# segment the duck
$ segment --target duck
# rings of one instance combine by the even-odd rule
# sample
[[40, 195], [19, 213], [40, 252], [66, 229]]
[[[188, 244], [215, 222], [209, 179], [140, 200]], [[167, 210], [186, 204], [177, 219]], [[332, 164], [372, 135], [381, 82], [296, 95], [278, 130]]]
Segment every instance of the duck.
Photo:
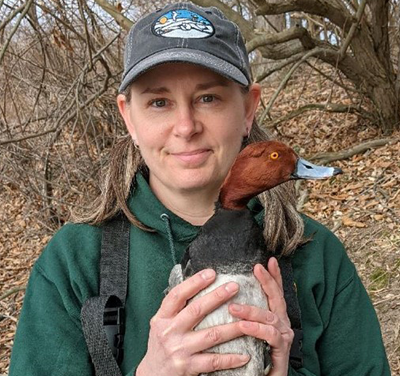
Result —
[[[217, 277], [213, 284], [203, 290], [192, 299], [197, 299], [225, 283], [233, 281], [239, 284], [239, 292], [227, 302], [209, 314], [195, 327], [195, 331], [238, 320], [229, 314], [228, 305], [232, 303], [252, 305], [268, 310], [268, 302], [265, 294], [253, 273], [254, 266], [259, 263], [266, 267], [269, 259], [276, 252], [266, 247], [262, 229], [256, 222], [247, 206], [250, 200], [261, 193], [291, 180], [300, 179], [326, 179], [341, 173], [341, 169], [333, 167], [317, 166], [298, 156], [292, 148], [279, 141], [264, 141], [249, 144], [238, 155], [220, 189], [219, 198], [215, 205], [214, 214], [202, 227], [198, 235], [188, 246], [180, 263], [172, 269], [169, 281], [169, 289], [203, 269], [210, 268], [215, 270]], [[237, 353], [250, 355], [250, 361], [242, 367], [234, 369], [217, 371], [207, 375], [212, 376], [258, 376], [267, 375], [272, 367], [271, 357], [264, 341], [248, 336], [243, 336], [216, 346], [207, 351], [217, 353]]]

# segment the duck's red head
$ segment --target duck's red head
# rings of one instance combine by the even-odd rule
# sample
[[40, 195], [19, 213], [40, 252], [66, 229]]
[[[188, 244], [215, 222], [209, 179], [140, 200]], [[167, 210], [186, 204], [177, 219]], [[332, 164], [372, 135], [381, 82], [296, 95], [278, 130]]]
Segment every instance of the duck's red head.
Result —
[[220, 201], [223, 207], [227, 209], [241, 209], [245, 208], [249, 200], [257, 195], [278, 185], [293, 179], [318, 179], [330, 177], [342, 172], [340, 169], [313, 165], [297, 156], [293, 149], [280, 142], [274, 141], [265, 141], [251, 144], [241, 151], [238, 156], [222, 186], [220, 193]]

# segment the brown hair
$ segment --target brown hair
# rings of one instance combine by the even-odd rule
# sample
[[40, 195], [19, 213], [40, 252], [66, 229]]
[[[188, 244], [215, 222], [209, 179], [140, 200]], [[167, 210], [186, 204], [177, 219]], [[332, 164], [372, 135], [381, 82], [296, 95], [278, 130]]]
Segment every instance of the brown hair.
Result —
[[[127, 200], [131, 192], [135, 174], [139, 171], [148, 173], [146, 165], [139, 151], [135, 148], [131, 136], [127, 135], [118, 141], [111, 152], [106, 170], [105, 180], [102, 191], [86, 212], [73, 215], [73, 221], [78, 222], [98, 225], [122, 211], [133, 225], [147, 231], [152, 231], [138, 220], [127, 207]], [[288, 182], [261, 194], [259, 198], [265, 209], [265, 217], [264, 236], [268, 249], [273, 249], [277, 253], [285, 255], [289, 254], [304, 242], [303, 236], [304, 224], [302, 219], [296, 209], [296, 196], [293, 182]], [[251, 143], [271, 139], [254, 121], [247, 143]], [[130, 85], [123, 93], [126, 97], [127, 103], [130, 103], [131, 93]], [[248, 92], [248, 88], [243, 88], [243, 93]]]

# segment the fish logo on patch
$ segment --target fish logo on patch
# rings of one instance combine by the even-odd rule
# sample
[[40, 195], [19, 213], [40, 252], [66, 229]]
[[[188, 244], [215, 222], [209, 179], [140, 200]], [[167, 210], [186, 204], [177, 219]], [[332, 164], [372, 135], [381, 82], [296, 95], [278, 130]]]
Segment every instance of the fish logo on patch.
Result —
[[173, 11], [169, 11], [158, 18], [153, 27], [153, 31], [156, 35], [164, 37], [185, 38], [205, 38], [211, 36], [214, 32], [214, 28], [210, 21], [197, 13], [187, 10], [175, 10]]

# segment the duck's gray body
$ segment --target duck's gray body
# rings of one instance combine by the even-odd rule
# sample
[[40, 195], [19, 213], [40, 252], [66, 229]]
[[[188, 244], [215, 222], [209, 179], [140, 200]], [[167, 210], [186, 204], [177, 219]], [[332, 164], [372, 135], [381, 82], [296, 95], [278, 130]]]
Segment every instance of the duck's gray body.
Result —
[[[182, 264], [175, 266], [170, 277], [170, 288], [199, 271], [208, 268], [214, 269], [217, 274], [216, 281], [192, 299], [197, 299], [213, 290], [217, 287], [227, 282], [233, 281], [239, 283], [240, 289], [237, 295], [204, 318], [194, 330], [198, 330], [237, 321], [238, 320], [229, 314], [228, 305], [234, 303], [251, 305], [263, 308], [268, 308], [267, 299], [259, 283], [253, 275], [254, 264], [260, 263], [266, 266], [270, 255], [267, 251], [261, 229], [254, 220], [252, 214], [248, 209], [242, 210], [229, 210], [218, 208], [215, 214], [202, 228], [200, 233], [187, 249]], [[269, 372], [270, 364], [270, 359], [264, 342], [249, 336], [244, 336], [211, 348], [208, 352], [248, 354], [252, 358], [245, 366], [235, 369], [214, 372], [207, 375], [230, 376], [262, 376]]]

